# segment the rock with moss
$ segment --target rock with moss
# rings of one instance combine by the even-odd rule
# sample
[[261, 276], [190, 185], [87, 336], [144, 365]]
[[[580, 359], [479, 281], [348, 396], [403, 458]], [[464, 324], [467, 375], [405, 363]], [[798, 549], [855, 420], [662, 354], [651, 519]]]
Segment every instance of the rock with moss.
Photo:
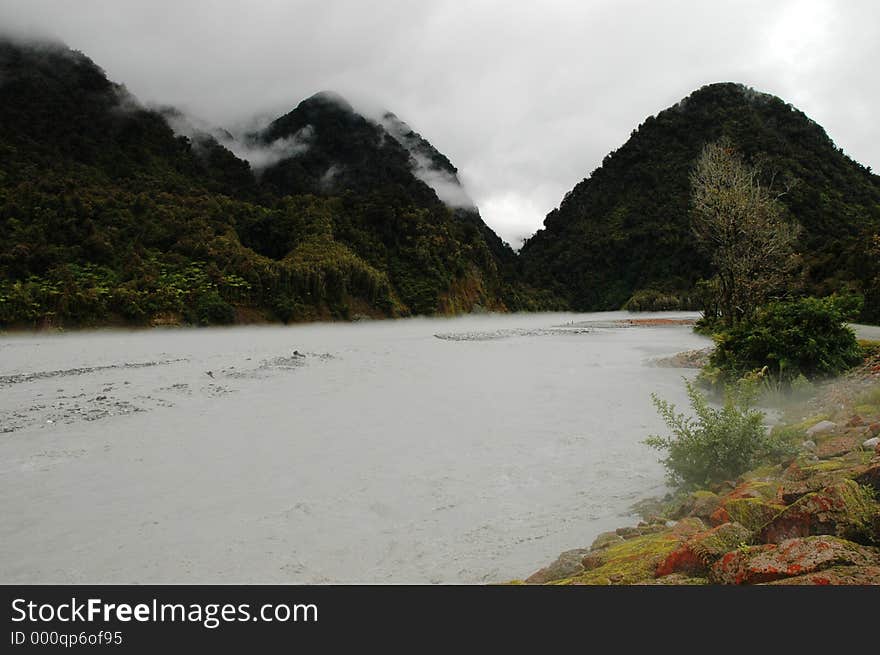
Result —
[[668, 508], [668, 503], [665, 499], [659, 498], [646, 498], [632, 505], [631, 510], [640, 517], [647, 523], [662, 523], [666, 520], [665, 516]]
[[739, 522], [751, 530], [757, 529], [783, 508], [777, 500], [782, 484], [779, 480], [747, 480], [742, 482], [734, 489], [722, 497], [719, 507], [710, 517], [710, 521], [714, 526], [733, 521]]
[[837, 424], [828, 420], [822, 420], [809, 427], [806, 431], [806, 435], [811, 438], [830, 433], [837, 427]]
[[633, 584], [653, 579], [655, 569], [660, 562], [681, 543], [680, 537], [668, 531], [634, 538], [588, 555], [584, 563], [586, 571], [580, 575], [571, 577], [564, 582], [568, 584], [603, 585], [616, 584]]
[[815, 453], [820, 459], [827, 459], [843, 455], [859, 447], [861, 439], [857, 436], [849, 435], [842, 435], [829, 438], [818, 443]]
[[599, 534], [591, 545], [590, 550], [593, 551], [600, 550], [622, 542], [623, 538], [614, 531], [606, 532]]
[[785, 509], [784, 505], [767, 501], [759, 498], [740, 498], [726, 502], [725, 507], [729, 520], [736, 522], [744, 526], [750, 531], [755, 532], [759, 530], [781, 512]]
[[867, 465], [862, 469], [858, 471], [854, 477], [855, 481], [861, 485], [870, 487], [876, 491], [874, 492], [880, 494], [880, 461], [878, 461]]
[[690, 575], [705, 575], [712, 564], [730, 551], [749, 544], [752, 538], [751, 532], [740, 523], [726, 523], [693, 536], [667, 556], [658, 566], [655, 572], [656, 577], [663, 577], [678, 573], [682, 573]]
[[717, 493], [703, 489], [699, 489], [678, 497], [672, 506], [670, 506], [668, 513], [669, 518], [674, 519], [680, 519], [686, 517], [696, 517], [708, 522], [713, 512], [717, 509], [721, 499]]
[[773, 585], [827, 586], [850, 585], [880, 585], [880, 566], [835, 566], [823, 570], [807, 574], [774, 581], [766, 584]]
[[701, 586], [710, 584], [708, 579], [704, 577], [694, 576], [682, 573], [672, 573], [672, 574], [650, 580], [648, 580], [638, 583], [645, 585], [668, 586]]
[[633, 526], [619, 528], [614, 532], [624, 539], [629, 539], [650, 534], [661, 532], [667, 529], [665, 524], [655, 523], [649, 524], [645, 523], [641, 523], [637, 526], [631, 527]]
[[679, 521], [671, 527], [660, 532], [646, 533], [596, 551], [592, 551], [584, 557], [583, 564], [585, 573], [554, 582], [556, 584], [580, 584], [591, 585], [628, 584], [640, 584], [653, 579], [658, 565], [674, 550], [693, 535], [706, 530], [706, 525], [698, 519], [688, 518]]
[[765, 583], [814, 573], [837, 566], [850, 566], [865, 567], [880, 566], [880, 550], [860, 545], [840, 538], [829, 536], [813, 536], [786, 540], [778, 544], [767, 544], [739, 549], [727, 553], [710, 568], [708, 577], [711, 582], [732, 585]]
[[527, 578], [526, 582], [530, 584], [543, 584], [551, 581], [569, 577], [583, 572], [584, 570], [582, 563], [583, 557], [591, 551], [581, 548], [563, 552], [554, 562], [536, 572]]
[[846, 479], [826, 487], [820, 491], [808, 494], [786, 507], [762, 527], [759, 539], [766, 543], [778, 543], [791, 538], [813, 535], [835, 535], [863, 541], [870, 533], [874, 515], [877, 513], [877, 507], [873, 500], [873, 494], [869, 493], [855, 481]]

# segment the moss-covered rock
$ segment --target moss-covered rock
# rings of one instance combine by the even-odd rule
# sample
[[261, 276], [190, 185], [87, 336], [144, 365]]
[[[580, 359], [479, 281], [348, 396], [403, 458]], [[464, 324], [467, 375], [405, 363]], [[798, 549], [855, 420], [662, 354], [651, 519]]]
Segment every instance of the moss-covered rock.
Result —
[[805, 495], [794, 503], [785, 508], [763, 526], [760, 533], [760, 540], [766, 543], [779, 543], [784, 540], [811, 535], [835, 535], [861, 541], [866, 540], [872, 531], [873, 516], [878, 512], [872, 497], [856, 482], [846, 478], [819, 491]]
[[637, 537], [592, 553], [590, 557], [600, 555], [588, 565], [592, 568], [581, 575], [574, 576], [559, 582], [563, 584], [607, 585], [612, 584], [632, 584], [653, 579], [655, 570], [658, 564], [681, 543], [680, 537], [669, 531]]
[[623, 538], [614, 531], [602, 533], [596, 537], [590, 548], [591, 551], [597, 551], [622, 542]]
[[758, 531], [786, 507], [782, 504], [768, 501], [761, 498], [736, 498], [726, 502], [724, 506], [727, 516], [727, 521], [739, 523], [752, 532]]
[[743, 474], [740, 479], [746, 482], [774, 482], [778, 480], [783, 470], [782, 464], [766, 464]]
[[831, 536], [814, 536], [787, 540], [780, 543], [748, 547], [729, 552], [711, 567], [709, 573], [710, 581], [721, 584], [756, 584], [810, 574], [837, 566], [880, 566], [880, 551]]
[[775, 585], [808, 585], [812, 586], [841, 585], [880, 585], [880, 566], [835, 566], [816, 572], [774, 581], [766, 584]]
[[726, 523], [703, 532], [696, 534], [668, 555], [658, 566], [655, 572], [656, 576], [661, 577], [676, 573], [683, 573], [691, 575], [705, 575], [711, 565], [726, 553], [751, 542], [751, 532], [743, 526], [737, 523]]
[[807, 430], [823, 421], [828, 421], [831, 417], [831, 415], [827, 413], [820, 413], [801, 420], [801, 421], [785, 425], [784, 430], [789, 431], [796, 432], [805, 434]]
[[652, 523], [654, 524], [643, 524], [633, 527], [625, 527], [619, 528], [615, 531], [617, 535], [624, 539], [630, 539], [641, 536], [665, 531], [668, 528], [663, 524]]
[[709, 491], [701, 490], [692, 493], [693, 501], [693, 506], [688, 516], [696, 517], [708, 522], [712, 514], [719, 506], [721, 499], [718, 495]]
[[682, 573], [672, 573], [672, 574], [657, 578], [652, 580], [648, 580], [638, 583], [646, 585], [687, 586], [693, 586], [708, 585], [710, 581], [705, 577], [693, 576]]
[[584, 571], [582, 563], [584, 556], [590, 552], [588, 549], [573, 549], [564, 552], [552, 563], [536, 572], [527, 578], [525, 582], [531, 584], [544, 584], [551, 581], [569, 577], [580, 573]]
[[857, 471], [854, 477], [855, 481], [861, 485], [872, 487], [876, 492], [880, 492], [880, 461], [875, 463], [872, 463]]
[[818, 443], [815, 453], [820, 459], [827, 459], [840, 456], [854, 450], [859, 447], [861, 443], [861, 439], [857, 436], [845, 435], [840, 435], [829, 438]]

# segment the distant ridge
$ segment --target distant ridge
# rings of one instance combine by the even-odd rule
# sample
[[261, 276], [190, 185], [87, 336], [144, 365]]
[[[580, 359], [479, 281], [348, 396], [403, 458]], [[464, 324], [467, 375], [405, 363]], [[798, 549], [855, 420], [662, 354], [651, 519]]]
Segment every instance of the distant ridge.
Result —
[[689, 228], [689, 171], [703, 144], [727, 134], [749, 159], [761, 159], [766, 168], [794, 185], [781, 199], [804, 228], [800, 248], [808, 268], [807, 290], [820, 295], [846, 290], [863, 291], [867, 284], [866, 249], [870, 235], [880, 230], [880, 177], [843, 154], [821, 127], [802, 112], [774, 96], [738, 84], [722, 83], [707, 85], [640, 125], [622, 147], [606, 156], [601, 166], [564, 196], [559, 208], [547, 214], [543, 229], [526, 242], [520, 254], [527, 281], [552, 290], [577, 310], [617, 309], [637, 290], [650, 289], [687, 294], [697, 279], [710, 275], [706, 258], [696, 250]]
[[304, 320], [534, 308], [533, 294], [517, 283], [516, 256], [481, 219], [476, 209], [443, 200], [434, 187], [466, 196], [448, 159], [390, 113], [375, 121], [362, 116], [341, 96], [328, 92], [317, 93], [261, 130], [240, 141], [224, 130], [203, 124], [172, 108], [146, 108], [88, 58], [57, 43], [26, 43], [0, 39], [0, 326], [186, 323], [204, 324], [272, 320]]

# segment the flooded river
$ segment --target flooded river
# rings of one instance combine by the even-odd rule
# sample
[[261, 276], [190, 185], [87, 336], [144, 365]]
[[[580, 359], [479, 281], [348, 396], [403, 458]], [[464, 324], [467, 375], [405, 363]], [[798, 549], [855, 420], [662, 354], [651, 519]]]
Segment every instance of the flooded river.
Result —
[[611, 322], [627, 313], [488, 316], [292, 326], [0, 335], [0, 583], [482, 583], [526, 576], [566, 549], [588, 545], [599, 532], [627, 524], [633, 502], [664, 492], [662, 467], [642, 439], [664, 428], [651, 403], [650, 392], [686, 406], [682, 377], [695, 371], [652, 366], [653, 359], [710, 344], [685, 326], [622, 328]]

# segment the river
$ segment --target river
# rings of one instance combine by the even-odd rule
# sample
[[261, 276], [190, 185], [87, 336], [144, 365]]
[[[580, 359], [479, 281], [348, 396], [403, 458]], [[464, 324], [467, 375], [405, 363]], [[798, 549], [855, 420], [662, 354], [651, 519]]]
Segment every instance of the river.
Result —
[[633, 502], [665, 491], [662, 468], [642, 439], [665, 428], [651, 405], [651, 391], [686, 407], [682, 378], [695, 371], [652, 366], [652, 359], [711, 343], [682, 326], [624, 328], [608, 323], [628, 313], [496, 315], [351, 323], [197, 329], [111, 330], [0, 336], [0, 583], [485, 583], [526, 576], [566, 549], [588, 545], [599, 532], [630, 523]]

